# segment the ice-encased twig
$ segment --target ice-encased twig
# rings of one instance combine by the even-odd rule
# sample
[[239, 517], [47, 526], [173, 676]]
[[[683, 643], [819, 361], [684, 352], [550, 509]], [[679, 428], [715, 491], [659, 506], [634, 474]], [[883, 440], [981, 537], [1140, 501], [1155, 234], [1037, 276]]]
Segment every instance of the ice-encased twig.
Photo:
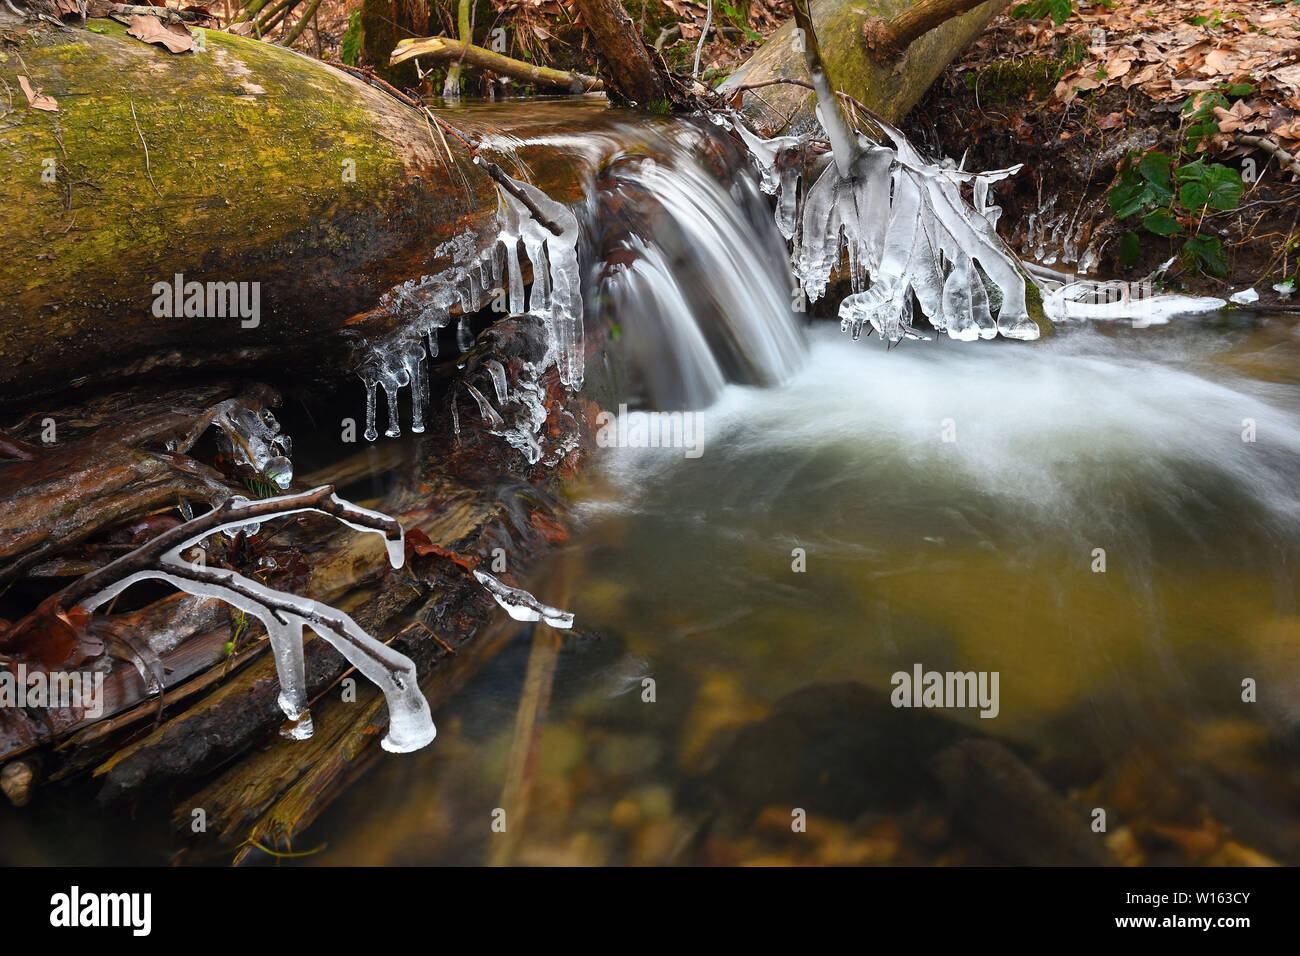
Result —
[[228, 569], [212, 568], [185, 559], [182, 553], [214, 534], [235, 530], [266, 519], [313, 511], [328, 515], [358, 531], [380, 533], [385, 539], [390, 564], [397, 569], [404, 563], [404, 536], [400, 524], [394, 519], [338, 498], [329, 485], [308, 492], [252, 501], [235, 497], [209, 512], [163, 533], [138, 549], [81, 578], [61, 594], [56, 607], [65, 612], [78, 604], [91, 612], [140, 580], [159, 579], [195, 596], [217, 598], [262, 621], [267, 629], [281, 685], [280, 706], [295, 725], [289, 735], [299, 737], [310, 735], [301, 634], [305, 626], [339, 650], [346, 660], [384, 692], [389, 708], [389, 728], [381, 746], [392, 752], [409, 752], [426, 746], [436, 735], [428, 704], [419, 687], [413, 661], [369, 636], [350, 616], [318, 601], [277, 591]]
[[474, 574], [476, 578], [492, 595], [498, 604], [514, 619], [520, 621], [543, 621], [552, 627], [559, 629], [570, 629], [575, 619], [573, 614], [542, 603], [528, 591], [506, 585], [489, 573], [475, 570]]

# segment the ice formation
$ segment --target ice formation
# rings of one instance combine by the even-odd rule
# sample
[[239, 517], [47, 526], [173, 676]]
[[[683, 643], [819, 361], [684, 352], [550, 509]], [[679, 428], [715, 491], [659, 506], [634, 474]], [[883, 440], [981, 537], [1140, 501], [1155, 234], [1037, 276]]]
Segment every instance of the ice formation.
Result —
[[227, 399], [212, 407], [187, 437], [167, 443], [169, 450], [186, 452], [210, 426], [217, 426], [217, 445], [224, 456], [232, 462], [273, 483], [282, 490], [288, 488], [293, 479], [292, 444], [290, 437], [282, 432], [280, 424], [268, 408], [255, 409], [239, 399]]
[[[539, 222], [523, 201], [500, 189], [495, 238], [486, 241], [469, 232], [436, 249], [437, 257], [451, 256], [452, 266], [437, 274], [404, 283], [382, 296], [377, 310], [398, 316], [400, 331], [390, 340], [375, 345], [358, 371], [366, 390], [365, 438], [372, 441], [378, 438], [379, 392], [384, 393], [386, 436], [400, 436], [399, 392], [411, 387], [412, 432], [423, 432], [429, 400], [425, 359], [438, 357], [437, 332], [449, 324], [454, 306], [462, 313], [456, 329], [456, 344], [462, 355], [474, 346], [474, 335], [467, 316], [495, 299], [513, 314], [527, 313], [539, 317], [547, 333], [547, 351], [540, 363], [542, 369], [555, 365], [564, 384], [575, 390], [581, 388], [584, 375], [583, 308], [577, 250], [579, 227], [575, 215], [530, 184], [510, 180], [561, 233], [557, 234]], [[526, 293], [523, 263], [530, 265], [534, 282]]]
[[[892, 146], [877, 144], [859, 135], [854, 142], [838, 117], [823, 115], [819, 105], [818, 115], [832, 143], [832, 158], [810, 183], [802, 171], [808, 143], [804, 137], [759, 138], [737, 118], [735, 125], [760, 170], [764, 192], [777, 195], [776, 220], [779, 230], [791, 241], [793, 270], [810, 302], [824, 296], [830, 277], [846, 255], [851, 293], [840, 305], [841, 327], [856, 338], [866, 329], [876, 331], [890, 344], [906, 338], [921, 338], [913, 312], [914, 299], [933, 328], [961, 341], [1001, 336], [1024, 340], [1036, 339], [1040, 331], [1027, 312], [1025, 276], [1019, 263], [993, 229], [1002, 210], [989, 204], [990, 186], [1016, 173], [1020, 167], [977, 174], [924, 160], [897, 128], [876, 120]], [[970, 184], [974, 207], [962, 197], [962, 184]]]
[[475, 569], [474, 574], [476, 578], [492, 595], [498, 604], [514, 619], [520, 621], [543, 621], [556, 629], [568, 629], [573, 626], [574, 618], [573, 614], [542, 603], [526, 590], [508, 586], [492, 575]]
[[[280, 592], [226, 568], [209, 567], [186, 560], [182, 555], [212, 534], [233, 532], [261, 522], [238, 514], [252, 503], [236, 495], [224, 504], [230, 519], [181, 541], [161, 555], [158, 565], [131, 573], [80, 602], [90, 612], [140, 580], [155, 579], [164, 581], [189, 594], [204, 598], [216, 598], [260, 620], [266, 628], [281, 686], [278, 703], [291, 723], [285, 734], [299, 740], [313, 733], [308, 708], [302, 633], [305, 626], [336, 648], [346, 660], [384, 692], [391, 722], [381, 745], [390, 752], [409, 752], [425, 747], [436, 735], [428, 703], [418, 686], [415, 666], [410, 659], [369, 636], [349, 615], [312, 599]], [[390, 562], [395, 569], [404, 564], [404, 535], [389, 536], [380, 526], [391, 522], [384, 515], [355, 506], [331, 494], [329, 500], [343, 511], [330, 513], [311, 505], [275, 512], [275, 518], [310, 511], [327, 513], [356, 530], [384, 535]], [[366, 524], [346, 516], [369, 519]]]
[[1139, 282], [1078, 280], [1064, 283], [1048, 283], [1042, 286], [1044, 312], [1055, 322], [1071, 320], [1128, 320], [1137, 325], [1152, 325], [1167, 324], [1172, 317], [1217, 311], [1227, 307], [1227, 300], [1215, 297], [1199, 297], [1180, 294], [1158, 294], [1150, 279]]

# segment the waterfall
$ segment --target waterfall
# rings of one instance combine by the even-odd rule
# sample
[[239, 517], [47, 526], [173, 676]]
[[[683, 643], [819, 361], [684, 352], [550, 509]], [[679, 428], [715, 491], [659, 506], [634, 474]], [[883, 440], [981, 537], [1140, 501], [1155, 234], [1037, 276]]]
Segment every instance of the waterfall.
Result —
[[722, 181], [681, 144], [666, 144], [659, 158], [624, 156], [609, 165], [599, 187], [617, 202], [597, 204], [616, 208], [615, 215], [595, 223], [593, 232], [603, 239], [591, 294], [615, 326], [649, 403], [659, 408], [702, 408], [714, 402], [727, 382], [772, 386], [787, 383], [801, 366], [807, 352], [795, 307], [802, 300], [790, 272], [788, 252], [772, 218], [770, 208], [744, 167]]

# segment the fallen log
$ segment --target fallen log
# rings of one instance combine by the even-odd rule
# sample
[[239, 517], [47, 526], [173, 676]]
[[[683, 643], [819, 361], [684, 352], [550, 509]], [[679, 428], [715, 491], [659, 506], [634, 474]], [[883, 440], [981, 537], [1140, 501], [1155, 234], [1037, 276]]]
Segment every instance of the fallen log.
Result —
[[[900, 57], [881, 64], [872, 53], [863, 26], [882, 18], [890, 21], [922, 0], [811, 0], [811, 14], [821, 46], [821, 55], [833, 87], [860, 101], [895, 124], [917, 103], [954, 57], [973, 41], [1006, 6], [1005, 0], [988, 0], [982, 5], [945, 21], [917, 38]], [[742, 111], [756, 129], [768, 135], [815, 131], [811, 92], [793, 84], [773, 83], [758, 94], [744, 96]], [[776, 79], [807, 79], [793, 19], [770, 36], [760, 49], [720, 86], [719, 91], [730, 96], [744, 87], [768, 83]]]
[[[200, 30], [202, 49], [178, 55], [128, 37], [116, 21], [93, 21], [102, 33], [0, 22], [0, 32], [18, 52], [0, 63], [0, 78], [18, 91], [20, 74], [58, 105], [55, 112], [24, 107], [19, 99], [0, 133], [10, 172], [0, 180], [0, 288], [0, 409], [31, 410], [34, 401], [68, 387], [203, 368], [274, 378], [291, 346], [302, 383], [322, 383], [357, 364], [352, 352], [359, 339], [383, 333], [394, 318], [374, 308], [383, 294], [407, 280], [441, 272], [452, 266], [457, 236], [494, 236], [498, 188], [457, 137], [444, 134], [425, 112], [374, 84], [287, 49], [220, 32]], [[529, 150], [526, 121], [517, 117], [512, 131], [525, 147], [499, 159], [513, 176], [530, 163], [538, 187], [556, 197], [575, 197], [585, 169], [573, 156]], [[470, 117], [456, 118], [469, 142], [498, 131]], [[186, 315], [192, 283], [219, 307]]]
[[602, 55], [613, 88], [621, 98], [646, 111], [668, 106], [669, 92], [664, 75], [650, 54], [635, 24], [617, 0], [574, 0], [587, 30]]

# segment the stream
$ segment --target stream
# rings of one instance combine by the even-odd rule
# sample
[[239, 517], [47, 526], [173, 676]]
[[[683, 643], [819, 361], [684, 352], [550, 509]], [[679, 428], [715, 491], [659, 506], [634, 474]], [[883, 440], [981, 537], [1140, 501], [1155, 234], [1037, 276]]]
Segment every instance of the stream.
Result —
[[[586, 360], [583, 395], [605, 412], [591, 459], [567, 490], [570, 538], [516, 582], [576, 619], [572, 633], [520, 622], [504, 648], [434, 714], [438, 738], [418, 753], [386, 756], [321, 815], [278, 865], [475, 864], [1203, 864], [1300, 863], [1300, 317], [1231, 309], [1144, 327], [1127, 322], [1067, 322], [1038, 342], [954, 340], [915, 318], [928, 340], [851, 339], [833, 318], [813, 319], [793, 293], [789, 250], [744, 153], [703, 120], [636, 120], [593, 102], [469, 105], [462, 113], [503, 118], [483, 149], [525, 173], [538, 156], [575, 165], [581, 195], [561, 197], [576, 211], [584, 322], [606, 334]], [[164, 861], [170, 839], [165, 808], [140, 809], [131, 825], [82, 820], [96, 838], [64, 847], [63, 804], [13, 840], [16, 860]], [[449, 349], [493, 320], [484, 309], [474, 320], [417, 331]], [[512, 422], [467, 420], [464, 402], [458, 427], [481, 427], [520, 450], [537, 445]], [[378, 508], [399, 473], [390, 466], [355, 497]], [[387, 442], [408, 453], [430, 439], [407, 430]], [[363, 391], [356, 381], [347, 400], [358, 415]], [[934, 671], [942, 694], [923, 691]]]
[[[1122, 862], [1126, 864], [1300, 862], [1300, 627], [1295, 568], [1300, 555], [1300, 325], [1294, 316], [1222, 312], [1144, 328], [1121, 322], [1071, 323], [1039, 344], [857, 341], [790, 308], [787, 257], [765, 201], [746, 174], [722, 184], [691, 161], [680, 140], [654, 163], [623, 154], [609, 159], [601, 187], [620, 215], [589, 220], [588, 310], [619, 328], [622, 372], [609, 361], [587, 388], [611, 412], [629, 407], [572, 503], [577, 533], [531, 580], [535, 593], [574, 612], [579, 629], [556, 653], [529, 627], [439, 715], [438, 745], [405, 761], [388, 761], [328, 812], [311, 833], [328, 847], [313, 863], [616, 864], [821, 862], [898, 864]], [[890, 707], [898, 676], [931, 671], [998, 675], [993, 706]], [[936, 773], [948, 746], [996, 740], [1013, 783]], [[1032, 840], [1016, 837], [1020, 817], [1040, 815], [1065, 821]], [[988, 785], [996, 797], [964, 815], [950, 808]], [[528, 704], [540, 680], [549, 708]], [[659, 448], [646, 437], [670, 423]]]

